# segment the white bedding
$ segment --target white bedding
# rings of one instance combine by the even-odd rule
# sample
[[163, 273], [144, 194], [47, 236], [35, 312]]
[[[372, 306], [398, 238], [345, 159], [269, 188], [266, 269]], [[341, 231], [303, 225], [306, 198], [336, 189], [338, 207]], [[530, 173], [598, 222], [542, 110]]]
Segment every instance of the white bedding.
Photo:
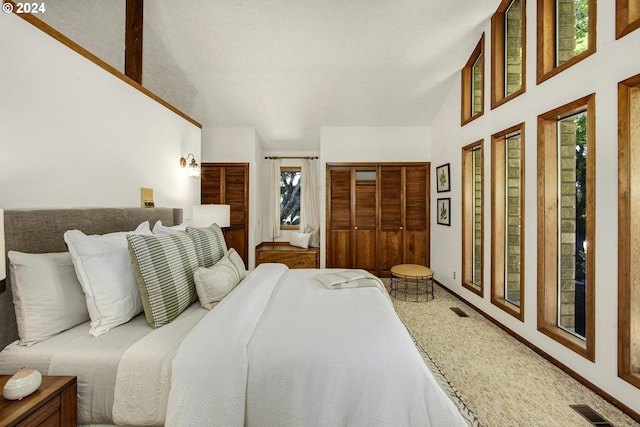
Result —
[[[164, 420], [169, 372], [172, 356], [187, 332], [208, 312], [196, 302], [185, 311], [169, 328], [150, 329], [143, 314], [99, 337], [89, 335], [89, 321], [28, 348], [13, 342], [0, 353], [0, 373], [12, 373], [22, 366], [28, 366], [46, 375], [73, 375], [78, 377], [78, 424], [114, 424], [116, 417], [119, 424], [140, 425], [162, 425]], [[136, 407], [131, 412], [127, 402], [136, 402]], [[163, 377], [153, 374], [164, 370]]]
[[171, 324], [152, 330], [141, 315], [99, 337], [90, 336], [88, 322], [28, 348], [12, 344], [0, 353], [0, 372], [10, 373], [25, 365], [50, 375], [76, 375], [78, 379], [78, 415], [80, 424], [105, 424], [191, 426], [195, 425], [224, 426], [334, 426], [338, 425], [363, 426], [411, 425], [466, 426], [465, 422], [429, 372], [383, 289], [375, 287], [350, 288], [329, 290], [314, 277], [322, 270], [290, 270], [282, 264], [261, 264], [211, 311], [200, 308], [197, 301]]
[[[184, 340], [174, 360], [166, 426], [208, 425], [213, 426], [335, 426], [339, 425], [362, 426], [416, 425], [425, 426], [466, 426], [465, 421], [431, 375], [392, 306], [378, 288], [372, 287], [329, 290], [314, 278], [319, 270], [288, 270], [283, 265], [261, 264], [251, 275], [194, 328]], [[232, 323], [237, 329], [228, 328]]]

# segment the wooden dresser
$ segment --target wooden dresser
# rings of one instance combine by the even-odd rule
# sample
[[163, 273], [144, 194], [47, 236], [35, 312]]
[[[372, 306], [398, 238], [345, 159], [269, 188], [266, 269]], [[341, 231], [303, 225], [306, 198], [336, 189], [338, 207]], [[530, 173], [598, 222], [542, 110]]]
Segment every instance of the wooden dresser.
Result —
[[[43, 376], [41, 385], [38, 390], [21, 400], [10, 401], [0, 395], [0, 427], [9, 426], [53, 426], [64, 427], [77, 425], [77, 388], [76, 377], [70, 376]], [[0, 377], [0, 389], [2, 389], [11, 376], [4, 375]]]
[[293, 269], [300, 268], [319, 268], [319, 248], [310, 248], [306, 249], [298, 247], [292, 246], [286, 242], [282, 242], [268, 243], [264, 242], [256, 247], [256, 265], [263, 263], [282, 263]]

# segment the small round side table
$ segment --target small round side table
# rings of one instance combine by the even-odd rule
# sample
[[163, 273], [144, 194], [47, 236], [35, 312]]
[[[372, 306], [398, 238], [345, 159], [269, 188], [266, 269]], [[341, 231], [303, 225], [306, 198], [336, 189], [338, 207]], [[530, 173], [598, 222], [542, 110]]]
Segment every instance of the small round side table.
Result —
[[405, 301], [426, 302], [434, 299], [433, 278], [433, 271], [429, 268], [425, 266], [414, 264], [402, 264], [391, 267], [390, 296]]

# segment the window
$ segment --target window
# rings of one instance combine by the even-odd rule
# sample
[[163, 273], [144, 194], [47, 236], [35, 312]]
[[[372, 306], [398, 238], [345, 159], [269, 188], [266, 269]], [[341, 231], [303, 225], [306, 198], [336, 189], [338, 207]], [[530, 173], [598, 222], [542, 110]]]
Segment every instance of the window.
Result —
[[594, 360], [595, 326], [594, 294], [595, 228], [595, 94], [586, 97], [544, 114], [538, 118], [538, 329], [542, 332], [592, 361]]
[[461, 73], [462, 83], [462, 125], [463, 125], [482, 115], [484, 102], [484, 57], [483, 53], [484, 47], [484, 33], [479, 42]]
[[483, 184], [483, 141], [481, 140], [462, 148], [462, 161], [463, 199], [462, 203], [463, 221], [463, 242], [462, 246], [463, 254], [462, 283], [464, 287], [479, 295], [483, 296]]
[[618, 376], [640, 389], [640, 318], [640, 266], [637, 261], [637, 255], [640, 250], [640, 224], [638, 220], [640, 215], [640, 75], [639, 74], [618, 84], [619, 102], [618, 110], [619, 120], [619, 158], [618, 231], [618, 329], [619, 351]]
[[492, 109], [523, 93], [525, 89], [526, 26], [526, 0], [504, 0], [492, 18], [492, 82], [491, 105]]
[[301, 169], [298, 167], [282, 167], [280, 173], [281, 177], [280, 194], [280, 224], [282, 229], [298, 229], [300, 224], [300, 217]]
[[631, 32], [639, 28], [640, 28], [640, 2], [636, 0], [616, 0], [616, 38], [618, 39]]
[[538, 32], [538, 57], [537, 82], [540, 83], [556, 74], [580, 61], [595, 52], [596, 48], [595, 30], [596, 26], [596, 0], [538, 0], [537, 28]]
[[492, 239], [491, 243], [492, 251], [492, 303], [519, 319], [524, 321], [524, 172], [524, 123], [523, 123], [492, 136]]

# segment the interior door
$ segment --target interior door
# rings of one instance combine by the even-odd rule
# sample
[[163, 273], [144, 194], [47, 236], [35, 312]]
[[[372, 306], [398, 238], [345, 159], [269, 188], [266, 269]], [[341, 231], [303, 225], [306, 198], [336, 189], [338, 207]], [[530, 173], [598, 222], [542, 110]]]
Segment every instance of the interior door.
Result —
[[353, 232], [352, 236], [353, 260], [352, 267], [367, 270], [373, 274], [378, 274], [377, 241], [377, 171], [374, 167], [373, 169], [355, 169], [354, 201], [352, 207], [352, 216]]
[[352, 194], [353, 172], [352, 168], [328, 168], [327, 175], [328, 186], [327, 215], [328, 220], [327, 229], [327, 242], [326, 265], [329, 268], [351, 268], [353, 264], [351, 246], [352, 222]]
[[380, 171], [379, 183], [380, 205], [380, 246], [379, 250], [380, 268], [380, 274], [386, 277], [390, 276], [390, 270], [395, 265], [402, 264], [404, 261], [403, 251], [404, 252], [404, 198], [403, 190], [404, 186], [404, 168], [395, 166], [381, 166]]
[[201, 168], [201, 204], [230, 204], [230, 227], [225, 227], [223, 231], [228, 248], [234, 248], [248, 266], [248, 199], [249, 165], [245, 163], [230, 164], [220, 163], [202, 163]]
[[430, 245], [429, 218], [429, 178], [430, 174], [428, 165], [421, 165], [419, 166], [407, 166], [405, 169], [406, 176], [405, 197], [405, 208], [404, 255], [404, 263], [408, 263], [429, 266], [430, 255], [429, 250]]

